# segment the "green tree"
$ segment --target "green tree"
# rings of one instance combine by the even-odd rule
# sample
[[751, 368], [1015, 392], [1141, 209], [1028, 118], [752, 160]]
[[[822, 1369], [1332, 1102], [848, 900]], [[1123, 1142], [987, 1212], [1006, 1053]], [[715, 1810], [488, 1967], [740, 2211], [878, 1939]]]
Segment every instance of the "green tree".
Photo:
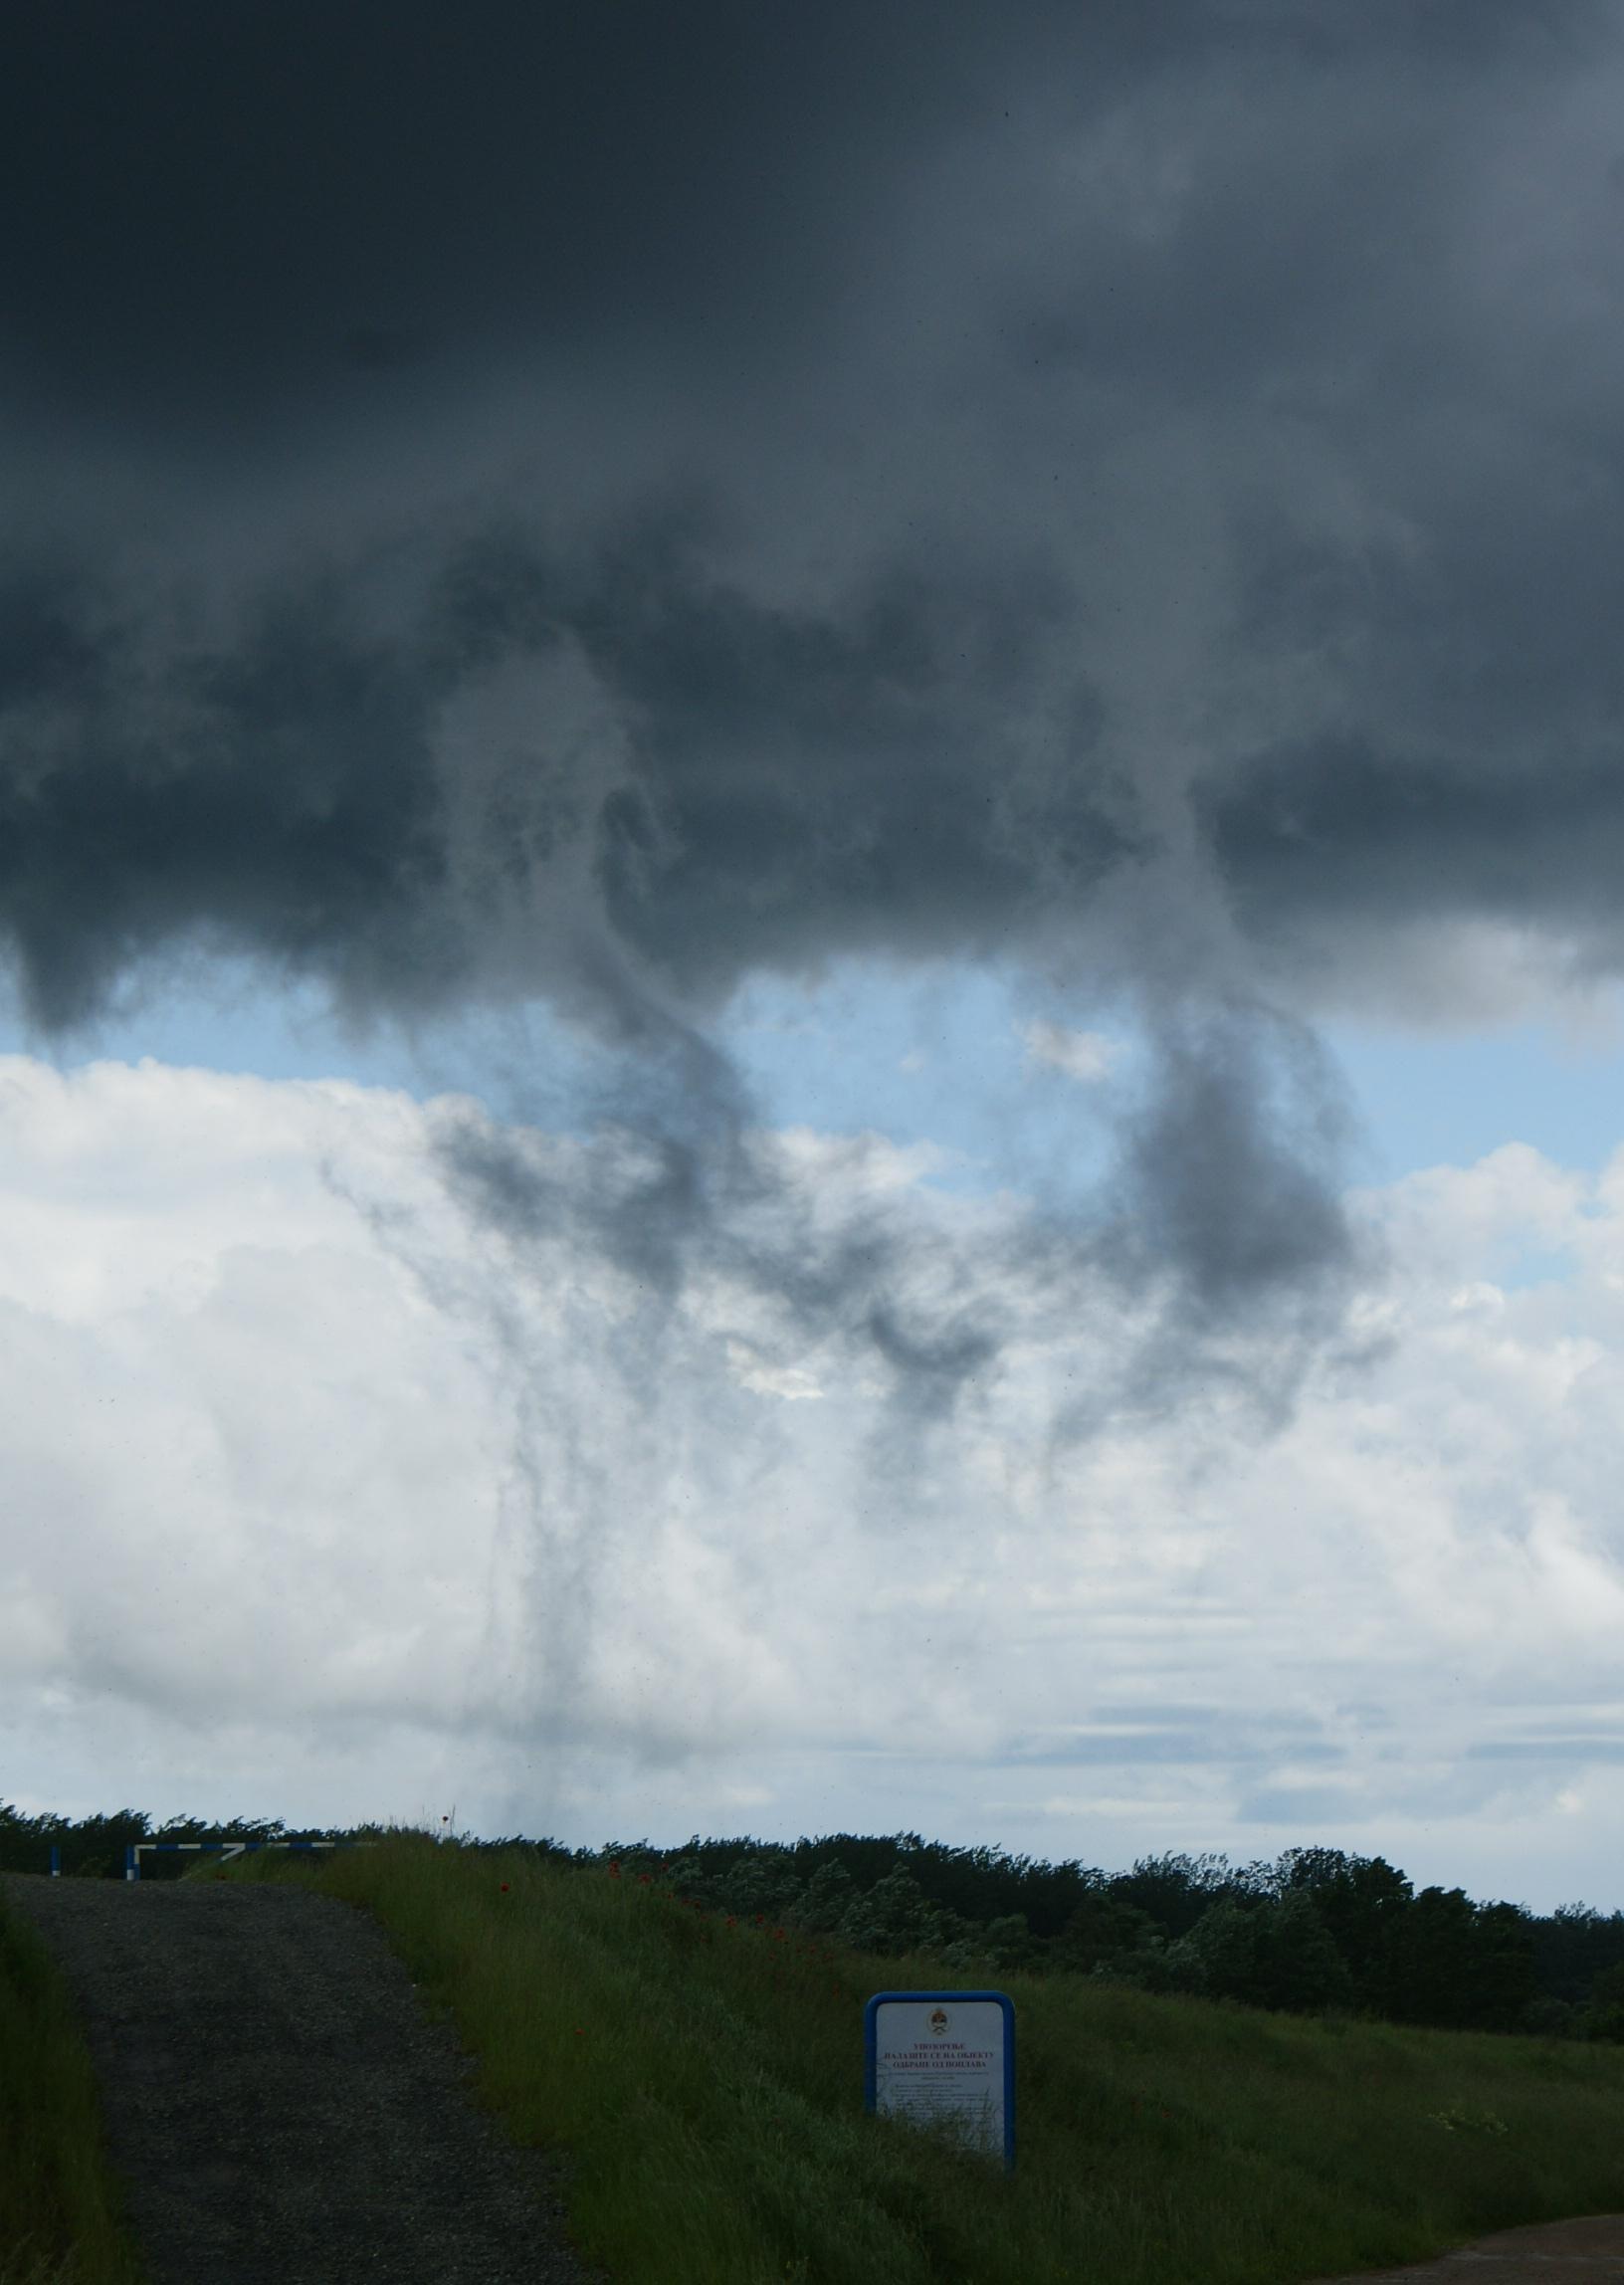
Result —
[[1147, 1913], [1120, 1897], [1101, 1889], [1086, 1895], [1053, 1942], [1051, 1957], [1055, 1968], [1088, 1974], [1100, 1966], [1112, 1966], [1152, 1950], [1157, 1942], [1156, 1925]]
[[1384, 1979], [1395, 1929], [1412, 1902], [1412, 1886], [1407, 1877], [1380, 1857], [1371, 1859], [1328, 1848], [1302, 1848], [1285, 1852], [1275, 1866], [1275, 1883], [1280, 1896], [1308, 1896], [1351, 1975], [1354, 2003], [1380, 2011], [1386, 2002]]
[[1518, 2025], [1535, 1994], [1532, 1928], [1527, 1915], [1509, 1903], [1475, 1906], [1460, 1889], [1429, 1887], [1416, 1896], [1394, 1928], [1380, 1982], [1384, 2011], [1399, 2021], [1448, 2028], [1511, 2030]]
[[1167, 1964], [1175, 1985], [1205, 1996], [1230, 1998], [1249, 2005], [1281, 2011], [1313, 2012], [1349, 2006], [1354, 1993], [1351, 1976], [1310, 1895], [1301, 1891], [1250, 1907], [1233, 1898], [1214, 1904], [1188, 1934], [1168, 1949]]
[[[1048, 1964], [1046, 1947], [1030, 1932], [1024, 1911], [998, 1917], [989, 1922], [979, 1940], [979, 1955], [994, 1972], [1042, 1973]], [[967, 1940], [973, 1948], [978, 1941], [972, 1937]]]
[[1533, 1921], [1537, 1982], [1541, 1991], [1572, 2003], [1584, 2002], [1597, 1974], [1605, 1969], [1624, 1962], [1624, 1912], [1616, 1911], [1605, 1917], [1584, 1903], [1559, 1905], [1552, 1914]]
[[913, 1876], [899, 1866], [851, 1904], [833, 1933], [855, 1949], [891, 1955], [926, 1950], [942, 1950], [981, 1934], [954, 1915], [929, 1904]]
[[813, 1875], [800, 1898], [788, 1908], [795, 1925], [811, 1933], [832, 1934], [851, 1911], [857, 1900], [857, 1890], [850, 1874], [839, 1860], [831, 1859], [822, 1864]]
[[1515, 2029], [1537, 1992], [1533, 1930], [1530, 1916], [1518, 1905], [1503, 1901], [1476, 1906], [1475, 1941], [1470, 1987], [1473, 2022], [1479, 2027], [1503, 2032]]
[[1592, 1983], [1589, 1995], [1580, 2017], [1583, 2035], [1591, 2039], [1624, 2043], [1624, 1961], [1599, 1973]]
[[1225, 1856], [1206, 1853], [1196, 1856], [1169, 1853], [1137, 1860], [1130, 1873], [1114, 1877], [1109, 1884], [1110, 1894], [1145, 1913], [1168, 1938], [1175, 1939], [1189, 1932], [1213, 1904], [1232, 1890], [1235, 1878]]

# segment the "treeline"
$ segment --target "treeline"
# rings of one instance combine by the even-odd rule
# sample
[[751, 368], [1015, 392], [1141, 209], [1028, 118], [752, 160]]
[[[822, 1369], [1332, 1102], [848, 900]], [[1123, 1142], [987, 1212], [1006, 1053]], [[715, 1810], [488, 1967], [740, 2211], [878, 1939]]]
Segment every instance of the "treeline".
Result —
[[[645, 1840], [576, 1850], [522, 1836], [450, 1845], [485, 1852], [512, 1848], [649, 1883], [701, 1909], [821, 1934], [877, 1954], [928, 1953], [947, 1974], [975, 1981], [1006, 1973], [1076, 1974], [1289, 2012], [1353, 2014], [1424, 2026], [1624, 2041], [1624, 1914], [1573, 1904], [1539, 1917], [1511, 1902], [1475, 1903], [1461, 1889], [1422, 1888], [1383, 1859], [1307, 1847], [1237, 1868], [1221, 1855], [1162, 1854], [1120, 1873], [926, 1842], [913, 1833], [881, 1837], [841, 1834], [787, 1844], [694, 1838], [680, 1851], [661, 1851]], [[157, 1830], [136, 1810], [80, 1820], [26, 1816], [0, 1802], [0, 1869], [46, 1871], [55, 1844], [65, 1876], [122, 1878], [126, 1844], [151, 1840], [355, 1839], [383, 1836], [383, 1826], [288, 1829], [278, 1822], [173, 1820]], [[182, 1855], [144, 1859], [141, 1878], [176, 1877], [196, 1860]]]

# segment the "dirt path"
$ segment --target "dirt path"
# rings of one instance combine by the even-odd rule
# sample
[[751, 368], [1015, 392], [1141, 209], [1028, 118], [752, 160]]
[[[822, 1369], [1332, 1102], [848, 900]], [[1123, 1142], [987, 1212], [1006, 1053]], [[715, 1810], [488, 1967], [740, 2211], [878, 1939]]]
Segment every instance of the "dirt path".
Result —
[[331, 2285], [335, 2279], [376, 2278], [394, 2285], [607, 2285], [569, 2247], [558, 2189], [567, 2178], [561, 2161], [514, 2145], [471, 2096], [475, 2066], [448, 2025], [430, 2019], [381, 1929], [360, 1910], [289, 1885], [159, 1881], [131, 1883], [2, 1873], [4, 1901], [39, 1929], [73, 1988], [96, 2067], [111, 2159], [127, 2182], [131, 2224], [158, 2285]]
[[1502, 2232], [1425, 2264], [1360, 2274], [1357, 2279], [1315, 2280], [1312, 2285], [1591, 2285], [1591, 2281], [1624, 2280], [1624, 2214], [1611, 2214], [1533, 2225]]

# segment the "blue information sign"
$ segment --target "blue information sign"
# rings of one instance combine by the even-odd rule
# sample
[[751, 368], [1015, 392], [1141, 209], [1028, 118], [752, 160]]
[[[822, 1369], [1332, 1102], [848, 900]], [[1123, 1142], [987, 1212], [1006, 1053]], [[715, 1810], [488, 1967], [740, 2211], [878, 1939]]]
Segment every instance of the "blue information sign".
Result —
[[1013, 2002], [1001, 1991], [973, 1990], [885, 1990], [870, 1997], [865, 2008], [865, 2098], [868, 2111], [903, 2116], [924, 2127], [944, 2127], [969, 2147], [994, 2157], [1001, 2154], [1006, 2172], [1013, 2171], [1015, 2159], [1015, 2030]]

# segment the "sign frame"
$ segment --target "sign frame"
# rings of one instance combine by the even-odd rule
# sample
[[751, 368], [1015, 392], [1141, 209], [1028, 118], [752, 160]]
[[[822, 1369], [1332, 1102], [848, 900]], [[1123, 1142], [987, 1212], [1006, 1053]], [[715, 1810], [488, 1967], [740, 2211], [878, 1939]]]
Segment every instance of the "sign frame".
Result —
[[[1003, 2058], [1003, 2164], [1005, 2175], [1013, 2174], [1015, 2163], [1015, 2012], [1012, 2000], [1002, 1991], [980, 1988], [939, 1988], [885, 1989], [870, 1996], [865, 2005], [864, 2026], [865, 2060], [865, 2109], [871, 2114], [877, 2113], [879, 2009], [890, 2003], [944, 2003], [993, 2002], [1002, 2010]], [[908, 2112], [888, 2109], [887, 2115], [908, 2118]], [[984, 2155], [972, 2149], [971, 2155]]]

